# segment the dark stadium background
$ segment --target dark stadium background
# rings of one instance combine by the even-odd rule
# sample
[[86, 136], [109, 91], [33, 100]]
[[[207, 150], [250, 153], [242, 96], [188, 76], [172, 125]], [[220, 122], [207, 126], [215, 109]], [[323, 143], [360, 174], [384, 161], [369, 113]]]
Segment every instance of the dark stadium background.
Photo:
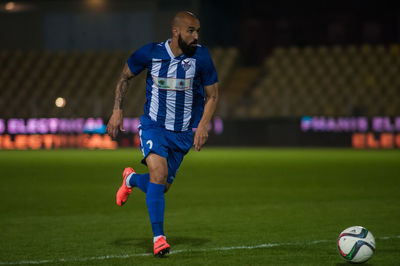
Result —
[[[216, 115], [223, 123], [223, 127], [210, 140], [209, 145], [316, 146], [339, 146], [365, 148], [395, 148], [400, 146], [400, 120], [395, 118], [400, 114], [400, 94], [399, 69], [400, 9], [396, 1], [160, 1], [121, 1], [89, 0], [82, 1], [2, 1], [0, 7], [1, 60], [0, 99], [0, 131], [5, 137], [3, 148], [15, 146], [15, 134], [7, 131], [9, 119], [21, 118], [26, 127], [36, 121], [28, 121], [29, 118], [102, 118], [105, 125], [111, 110], [114, 86], [122, 66], [129, 54], [147, 42], [162, 41], [168, 38], [170, 19], [179, 9], [192, 10], [201, 19], [201, 43], [209, 47], [220, 77], [221, 100]], [[135, 118], [141, 115], [144, 98], [143, 74], [132, 87], [125, 113], [126, 117]], [[341, 123], [338, 118], [350, 120], [355, 117], [366, 117], [368, 126], [363, 130], [349, 126], [334, 126]], [[135, 146], [135, 131], [118, 137], [119, 146]], [[380, 131], [373, 127], [376, 116], [389, 126]], [[304, 121], [316, 121], [313, 117], [323, 122], [322, 126], [310, 122], [313, 126], [306, 130], [301, 126]], [[53, 103], [59, 96], [66, 100], [66, 107], [58, 108]], [[29, 136], [18, 138], [16, 147], [25, 147], [25, 142], [30, 142]], [[78, 144], [53, 144], [54, 147], [81, 146]], [[86, 130], [89, 134], [102, 132]]]
[[[400, 101], [400, 45], [400, 9], [396, 1], [153, 1], [122, 1], [88, 0], [81, 1], [2, 1], [0, 7], [1, 60], [0, 95], [0, 131], [5, 137], [3, 148], [15, 146], [15, 133], [6, 131], [16, 123], [8, 119], [26, 119], [20, 123], [28, 127], [35, 127], [36, 121], [28, 121], [29, 118], [102, 118], [104, 127], [112, 108], [115, 82], [126, 59], [134, 50], [149, 42], [166, 40], [170, 32], [170, 18], [179, 10], [192, 10], [201, 19], [201, 43], [209, 47], [219, 74], [221, 98], [216, 117], [223, 122], [219, 131], [211, 130], [209, 145], [284, 146], [334, 146], [366, 148], [398, 148], [400, 144]], [[141, 75], [132, 86], [125, 112], [125, 117], [136, 118], [141, 115], [144, 98], [144, 75]], [[118, 137], [119, 146], [135, 146], [135, 131]], [[362, 130], [350, 125], [354, 117], [366, 117], [368, 125]], [[17, 147], [25, 147], [25, 142], [37, 142], [28, 136], [17, 139]], [[82, 130], [72, 133], [101, 133], [101, 123], [92, 130]], [[53, 102], [60, 96], [66, 100], [65, 107], [57, 108]], [[383, 120], [386, 126], [378, 130], [373, 126], [376, 118]], [[54, 147], [77, 146], [81, 144], [53, 144]], [[78, 140], [53, 140], [64, 143], [78, 143]], [[303, 122], [313, 125], [305, 130]], [[26, 133], [34, 134], [35, 130]]]
[[[0, 265], [156, 265], [347, 265], [337, 252], [337, 237], [346, 227], [362, 225], [372, 232], [376, 240], [376, 252], [367, 265], [400, 265], [400, 155], [400, 10], [398, 1], [297, 1], [281, 0], [265, 1], [159, 0], [125, 1], [111, 0], [27, 1], [0, 1]], [[153, 258], [151, 232], [144, 193], [134, 189], [127, 204], [121, 208], [115, 204], [115, 194], [121, 183], [121, 171], [129, 165], [138, 173], [146, 172], [138, 145], [137, 127], [143, 108], [145, 92], [143, 73], [132, 81], [125, 102], [124, 133], [113, 140], [105, 134], [105, 126], [113, 108], [115, 85], [125, 61], [134, 50], [147, 43], [165, 41], [170, 35], [170, 19], [181, 9], [194, 11], [201, 20], [201, 42], [209, 48], [219, 76], [220, 102], [210, 128], [209, 141], [200, 152], [190, 151], [183, 161], [173, 185], [166, 195], [165, 227], [172, 254], [161, 261]]]

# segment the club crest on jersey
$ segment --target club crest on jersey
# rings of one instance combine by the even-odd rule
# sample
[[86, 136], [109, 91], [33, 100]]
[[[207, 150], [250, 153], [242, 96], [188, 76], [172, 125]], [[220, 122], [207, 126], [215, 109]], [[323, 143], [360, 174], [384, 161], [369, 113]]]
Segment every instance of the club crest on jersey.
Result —
[[191, 66], [191, 60], [187, 59], [183, 59], [181, 63], [183, 68], [185, 72], [189, 70]]

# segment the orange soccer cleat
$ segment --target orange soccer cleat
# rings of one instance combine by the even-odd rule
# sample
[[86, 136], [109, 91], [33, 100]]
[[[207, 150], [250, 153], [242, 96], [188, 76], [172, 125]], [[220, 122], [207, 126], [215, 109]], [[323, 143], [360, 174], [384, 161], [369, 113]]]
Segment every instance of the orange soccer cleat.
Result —
[[168, 254], [170, 250], [170, 246], [166, 241], [165, 237], [163, 236], [162, 236], [158, 238], [158, 239], [154, 244], [154, 256], [162, 257], [167, 254]]
[[135, 173], [135, 171], [130, 167], [128, 167], [124, 169], [123, 174], [123, 181], [121, 186], [118, 190], [116, 196], [116, 201], [117, 205], [121, 206], [126, 203], [127, 200], [132, 190], [132, 188], [129, 188], [126, 184], [126, 179], [131, 173]]

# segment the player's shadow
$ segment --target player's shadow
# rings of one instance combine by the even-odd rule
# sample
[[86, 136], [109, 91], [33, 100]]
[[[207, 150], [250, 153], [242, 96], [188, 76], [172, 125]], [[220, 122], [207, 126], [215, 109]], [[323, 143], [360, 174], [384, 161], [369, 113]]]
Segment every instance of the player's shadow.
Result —
[[[192, 247], [193, 248], [202, 246], [211, 241], [210, 240], [210, 239], [205, 238], [187, 237], [183, 237], [179, 236], [175, 237], [172, 236], [167, 238], [168, 243], [172, 246], [183, 244], [186, 246]], [[139, 248], [148, 247], [148, 251], [147, 249], [146, 252], [151, 252], [153, 251], [151, 243], [151, 238], [122, 238], [114, 241], [112, 244], [118, 246], [134, 246]]]
[[[341, 263], [337, 263], [336, 266], [345, 266], [354, 265], [358, 265], [358, 264], [343, 262]], [[361, 264], [366, 265], [368, 266], [369, 265], [372, 265], [368, 262], [364, 263]]]

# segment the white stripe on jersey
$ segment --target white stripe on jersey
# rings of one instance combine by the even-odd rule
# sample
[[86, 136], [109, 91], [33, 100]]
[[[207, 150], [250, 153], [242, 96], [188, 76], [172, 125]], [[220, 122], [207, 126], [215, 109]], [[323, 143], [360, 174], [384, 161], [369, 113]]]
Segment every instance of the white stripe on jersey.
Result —
[[[176, 90], [167, 90], [166, 105], [166, 114], [165, 125], [166, 129], [170, 130], [174, 130], [176, 106]], [[177, 74], [177, 68], [180, 61], [175, 59], [171, 59], [168, 70], [167, 77], [168, 78], [176, 78]]]
[[[159, 107], [159, 90], [157, 84], [152, 83], [152, 86], [150, 107], [149, 114], [151, 118], [153, 121], [157, 121], [157, 115]], [[152, 60], [151, 75], [158, 76], [160, 71], [162, 62], [161, 59], [157, 59], [153, 58]]]
[[169, 44], [171, 40], [172, 39], [168, 39], [165, 43], [165, 47], [171, 59], [174, 59], [175, 57], [175, 56], [172, 51], [169, 45]]
[[[191, 117], [192, 117], [192, 112], [193, 94], [193, 90], [191, 89], [189, 90], [185, 90], [184, 109], [182, 131], [188, 130]], [[193, 82], [196, 71], [196, 59], [190, 59], [190, 61], [191, 67], [187, 70], [186, 75], [186, 79], [191, 79], [190, 89], [191, 88], [193, 88]]]

